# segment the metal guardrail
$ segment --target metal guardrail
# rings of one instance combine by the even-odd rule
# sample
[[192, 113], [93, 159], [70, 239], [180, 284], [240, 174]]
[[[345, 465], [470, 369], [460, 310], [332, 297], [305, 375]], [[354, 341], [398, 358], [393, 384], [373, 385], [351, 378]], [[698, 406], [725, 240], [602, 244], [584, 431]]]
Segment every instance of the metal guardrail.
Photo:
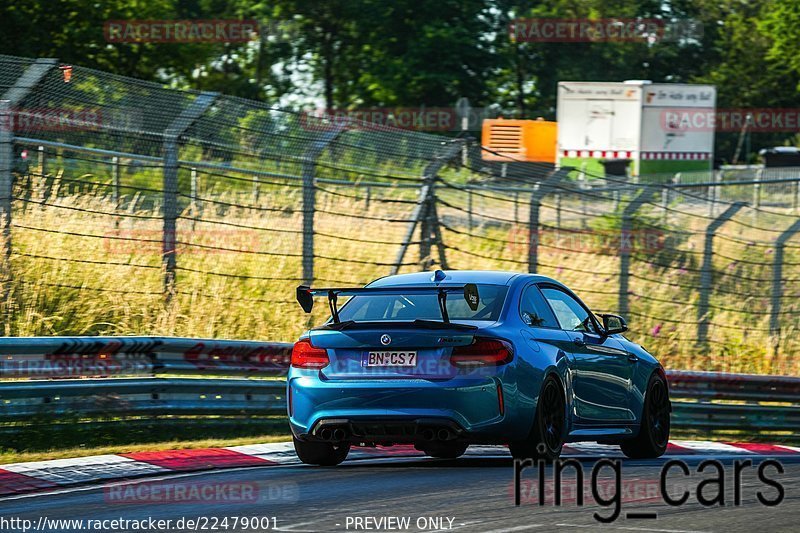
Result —
[[[285, 381], [276, 377], [286, 374], [292, 345], [287, 343], [158, 337], [39, 337], [35, 338], [0, 338], [0, 373], [0, 426], [60, 417], [68, 414], [86, 421], [140, 419], [144, 417], [212, 417], [249, 419], [285, 414]], [[784, 440], [800, 440], [800, 377], [681, 371], [668, 371], [673, 405], [673, 426], [677, 432], [710, 435], [780, 436]]]

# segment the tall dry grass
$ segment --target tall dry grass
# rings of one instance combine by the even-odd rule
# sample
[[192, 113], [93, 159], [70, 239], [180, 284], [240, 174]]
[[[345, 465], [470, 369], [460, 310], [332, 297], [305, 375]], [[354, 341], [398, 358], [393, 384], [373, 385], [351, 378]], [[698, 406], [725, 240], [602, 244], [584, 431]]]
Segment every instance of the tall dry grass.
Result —
[[[298, 187], [264, 187], [257, 204], [243, 192], [206, 192], [204, 197], [214, 201], [184, 206], [177, 230], [177, 291], [167, 303], [162, 294], [161, 222], [159, 201], [126, 202], [125, 211], [117, 211], [104, 187], [72, 192], [56, 178], [47, 195], [42, 187], [32, 188], [29, 201], [15, 200], [13, 212], [11, 276], [5, 335], [170, 335], [291, 341], [309, 324], [322, 322], [326, 311], [321, 304], [309, 319], [294, 301], [294, 289], [301, 277], [302, 213]], [[708, 348], [697, 347], [697, 307], [700, 263], [706, 219], [690, 204], [678, 204], [666, 216], [650, 208], [643, 221], [661, 231], [661, 248], [634, 252], [630, 293], [630, 337], [658, 355], [667, 367], [702, 370], [798, 374], [797, 307], [800, 255], [792, 247], [786, 255], [784, 293], [783, 335], [779, 345], [767, 332], [774, 230], [787, 225], [787, 216], [743, 213], [739, 223], [726, 225], [717, 240]], [[364, 189], [325, 186], [318, 194], [315, 218], [315, 278], [319, 284], [362, 284], [389, 273], [413, 208], [414, 190], [373, 190], [367, 207]], [[488, 193], [474, 199], [471, 229], [465, 212], [467, 201], [461, 190], [443, 189], [439, 194], [451, 207], [439, 206], [450, 268], [527, 271], [527, 202], [521, 197], [515, 206], [508, 195]], [[616, 310], [619, 262], [615, 250], [600, 245], [582, 246], [566, 245], [550, 234], [539, 249], [540, 272], [569, 284], [594, 310]], [[560, 217], [560, 231], [611, 234], [600, 222], [614, 224], [613, 206], [594, 201], [585, 217], [582, 202], [564, 197], [558, 217], [551, 201], [542, 208], [542, 224], [553, 227]], [[401, 272], [418, 271], [418, 245], [410, 246]]]

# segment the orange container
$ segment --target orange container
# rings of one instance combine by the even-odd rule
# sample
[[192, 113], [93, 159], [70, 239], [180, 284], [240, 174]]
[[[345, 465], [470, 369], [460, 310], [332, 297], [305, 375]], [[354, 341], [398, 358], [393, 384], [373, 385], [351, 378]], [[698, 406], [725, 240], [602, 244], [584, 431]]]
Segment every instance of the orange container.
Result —
[[557, 123], [542, 120], [488, 119], [483, 121], [482, 128], [482, 159], [489, 161], [547, 162], [555, 164], [556, 160], [557, 130]]

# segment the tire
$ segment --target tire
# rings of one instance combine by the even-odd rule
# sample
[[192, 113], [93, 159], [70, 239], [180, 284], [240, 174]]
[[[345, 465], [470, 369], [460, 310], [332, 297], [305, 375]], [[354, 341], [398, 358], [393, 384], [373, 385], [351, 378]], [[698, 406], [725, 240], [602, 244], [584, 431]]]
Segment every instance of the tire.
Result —
[[650, 379], [646, 393], [639, 434], [634, 438], [624, 441], [620, 445], [622, 452], [629, 458], [636, 459], [657, 458], [665, 453], [669, 441], [671, 404], [669, 399], [667, 383], [661, 375], [655, 373]]
[[553, 461], [559, 457], [563, 446], [564, 436], [566, 429], [566, 407], [564, 395], [559, 381], [552, 375], [547, 377], [542, 386], [531, 431], [525, 440], [510, 443], [509, 448], [513, 457], [517, 459], [542, 459], [548, 461]]
[[322, 442], [301, 441], [293, 437], [294, 448], [299, 459], [306, 464], [322, 466], [334, 466], [339, 464], [344, 461], [348, 454], [350, 449], [350, 443], [342, 443], [334, 444]]
[[469, 445], [465, 443], [438, 443], [436, 444], [431, 444], [421, 449], [422, 452], [431, 457], [443, 459], [454, 459], [463, 455], [466, 451]]

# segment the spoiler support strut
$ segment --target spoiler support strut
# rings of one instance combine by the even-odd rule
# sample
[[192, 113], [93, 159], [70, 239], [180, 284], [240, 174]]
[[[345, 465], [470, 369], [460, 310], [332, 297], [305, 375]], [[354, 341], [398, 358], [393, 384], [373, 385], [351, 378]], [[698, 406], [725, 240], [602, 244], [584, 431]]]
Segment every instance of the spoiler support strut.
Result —
[[310, 313], [313, 307], [313, 297], [326, 294], [333, 322], [337, 325], [341, 323], [338, 307], [338, 295], [350, 296], [361, 295], [369, 296], [395, 294], [428, 294], [435, 291], [437, 295], [437, 300], [443, 323], [450, 324], [449, 314], [447, 308], [447, 292], [463, 291], [463, 296], [472, 311], [478, 310], [479, 298], [477, 286], [472, 282], [464, 285], [448, 286], [410, 286], [347, 288], [325, 288], [317, 289], [302, 285], [298, 286], [296, 290], [296, 298], [305, 312]]

